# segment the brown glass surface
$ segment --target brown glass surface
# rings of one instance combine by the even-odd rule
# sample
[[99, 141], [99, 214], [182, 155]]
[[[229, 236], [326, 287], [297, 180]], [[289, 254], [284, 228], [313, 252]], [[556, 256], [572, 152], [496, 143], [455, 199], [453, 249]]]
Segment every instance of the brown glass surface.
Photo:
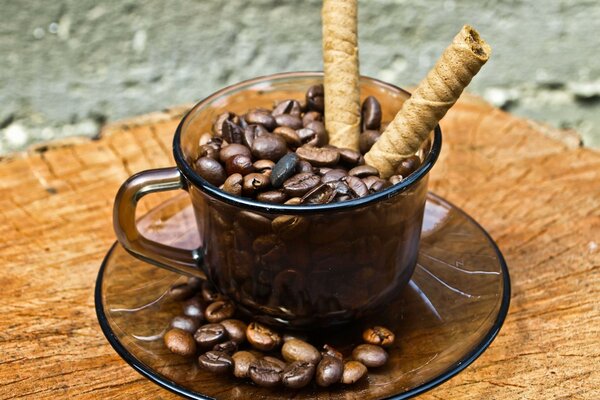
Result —
[[[370, 370], [368, 379], [354, 386], [345, 387], [341, 385], [325, 389], [310, 387], [297, 392], [283, 389], [265, 389], [229, 376], [220, 376], [200, 370], [195, 362], [172, 354], [163, 346], [162, 337], [171, 318], [179, 312], [181, 305], [164, 296], [169, 287], [184, 278], [172, 272], [152, 266], [131, 256], [117, 243], [106, 257], [98, 277], [96, 292], [96, 305], [100, 323], [108, 339], [120, 355], [142, 374], [165, 388], [191, 398], [245, 399], [255, 397], [271, 399], [292, 397], [299, 398], [355, 399], [406, 398], [426, 390], [446, 380], [467, 366], [486, 348], [497, 333], [507, 312], [510, 292], [507, 270], [501, 255], [493, 242], [479, 225], [461, 211], [430, 193], [427, 198], [419, 258], [413, 275], [407, 287], [377, 315], [318, 335], [324, 340], [340, 348], [347, 357], [352, 346], [358, 344], [363, 327], [370, 324], [378, 324], [390, 327], [396, 333], [397, 341], [391, 349], [389, 363], [380, 369]], [[188, 196], [178, 196], [142, 218], [137, 225], [140, 231], [150, 239], [188, 249], [196, 248], [200, 242]]]

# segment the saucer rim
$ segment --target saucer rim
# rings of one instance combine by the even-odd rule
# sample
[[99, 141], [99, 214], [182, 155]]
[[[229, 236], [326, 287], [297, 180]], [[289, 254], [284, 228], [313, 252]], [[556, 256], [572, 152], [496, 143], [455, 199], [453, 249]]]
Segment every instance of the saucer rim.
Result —
[[[427, 198], [433, 198], [446, 204], [457, 211], [482, 232], [495, 252], [502, 271], [503, 283], [503, 289], [501, 304], [495, 321], [488, 332], [476, 346], [462, 358], [456, 361], [446, 370], [428, 381], [405, 392], [382, 398], [382, 400], [405, 400], [424, 393], [444, 383], [464, 370], [476, 360], [487, 350], [498, 334], [504, 323], [510, 307], [511, 291], [511, 282], [508, 267], [503, 255], [498, 246], [487, 231], [472, 217], [460, 208], [442, 197], [431, 192], [427, 192]], [[116, 240], [111, 246], [104, 257], [97, 275], [94, 292], [94, 300], [97, 319], [104, 335], [117, 354], [124, 360], [136, 371], [144, 377], [161, 387], [185, 398], [197, 400], [215, 400], [215, 398], [195, 392], [159, 374], [132, 355], [118, 339], [111, 328], [103, 308], [102, 297], [102, 287], [104, 272], [108, 261], [119, 244]], [[163, 205], [166, 201], [149, 211], [146, 215]]]

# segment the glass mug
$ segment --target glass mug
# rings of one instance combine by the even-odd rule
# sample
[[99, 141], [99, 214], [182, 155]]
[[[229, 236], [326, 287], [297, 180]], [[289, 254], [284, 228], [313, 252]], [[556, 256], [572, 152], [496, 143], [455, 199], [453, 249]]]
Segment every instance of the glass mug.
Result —
[[[316, 205], [292, 205], [270, 204], [231, 195], [210, 184], [193, 170], [192, 165], [198, 156], [198, 142], [202, 133], [209, 132], [216, 117], [225, 110], [241, 115], [251, 108], [271, 108], [275, 101], [291, 98], [301, 100], [309, 87], [322, 82], [322, 73], [294, 72], [257, 78], [222, 89], [195, 105], [181, 121], [174, 136], [173, 149], [176, 167], [142, 171], [124, 182], [116, 197], [114, 209], [114, 227], [119, 241], [125, 249], [138, 258], [177, 272], [210, 280], [218, 290], [233, 300], [237, 307], [257, 320], [274, 325], [302, 328], [337, 325], [369, 314], [392, 299], [408, 283], [416, 264], [427, 189], [428, 174], [439, 154], [441, 147], [441, 131], [437, 126], [418, 153], [422, 161], [421, 166], [402, 182], [374, 194], [342, 202]], [[135, 208], [139, 199], [149, 193], [183, 188], [189, 193], [194, 210], [201, 246], [193, 251], [171, 247], [141, 236], [135, 225]], [[382, 105], [382, 121], [391, 121], [410, 94], [394, 86], [371, 78], [361, 77], [361, 99], [373, 94]]]

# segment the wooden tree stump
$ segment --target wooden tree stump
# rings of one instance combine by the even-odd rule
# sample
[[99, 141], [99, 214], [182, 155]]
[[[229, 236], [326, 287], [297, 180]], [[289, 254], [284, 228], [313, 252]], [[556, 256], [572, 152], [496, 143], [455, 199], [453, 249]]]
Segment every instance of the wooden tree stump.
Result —
[[[559, 142], [557, 132], [513, 116], [466, 95], [443, 120], [444, 143], [441, 158], [431, 174], [430, 189], [464, 209], [488, 230], [504, 252], [511, 274], [513, 289], [511, 308], [502, 331], [488, 350], [464, 372], [425, 395], [423, 399], [538, 399], [543, 398], [600, 399], [600, 153], [579, 147], [576, 135]], [[122, 360], [106, 341], [97, 323], [94, 308], [93, 289], [100, 262], [115, 238], [112, 229], [112, 203], [118, 187], [129, 175], [144, 169], [173, 165], [171, 150], [172, 135], [184, 109], [180, 108], [107, 126], [98, 140], [77, 139], [40, 146], [26, 153], [7, 156], [0, 160], [0, 257], [3, 293], [0, 314], [0, 398], [175, 398], [174, 395], [145, 380]], [[140, 204], [142, 213], [165, 198], [157, 194]]]

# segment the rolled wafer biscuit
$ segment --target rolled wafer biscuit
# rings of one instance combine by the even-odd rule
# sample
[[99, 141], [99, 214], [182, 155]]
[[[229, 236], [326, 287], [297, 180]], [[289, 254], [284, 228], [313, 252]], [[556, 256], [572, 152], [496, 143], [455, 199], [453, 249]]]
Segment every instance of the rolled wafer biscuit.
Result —
[[357, 33], [357, 0], [324, 0], [322, 10], [324, 78], [325, 126], [329, 135], [329, 144], [348, 149], [359, 150], [360, 117], [359, 72]]
[[447, 47], [434, 67], [420, 84], [385, 130], [379, 139], [365, 156], [366, 163], [379, 169], [381, 177], [386, 178], [394, 174], [401, 160], [414, 154], [448, 110], [454, 105], [464, 89], [470, 82], [490, 56], [491, 48], [472, 27], [466, 25], [455, 37], [452, 43]]

